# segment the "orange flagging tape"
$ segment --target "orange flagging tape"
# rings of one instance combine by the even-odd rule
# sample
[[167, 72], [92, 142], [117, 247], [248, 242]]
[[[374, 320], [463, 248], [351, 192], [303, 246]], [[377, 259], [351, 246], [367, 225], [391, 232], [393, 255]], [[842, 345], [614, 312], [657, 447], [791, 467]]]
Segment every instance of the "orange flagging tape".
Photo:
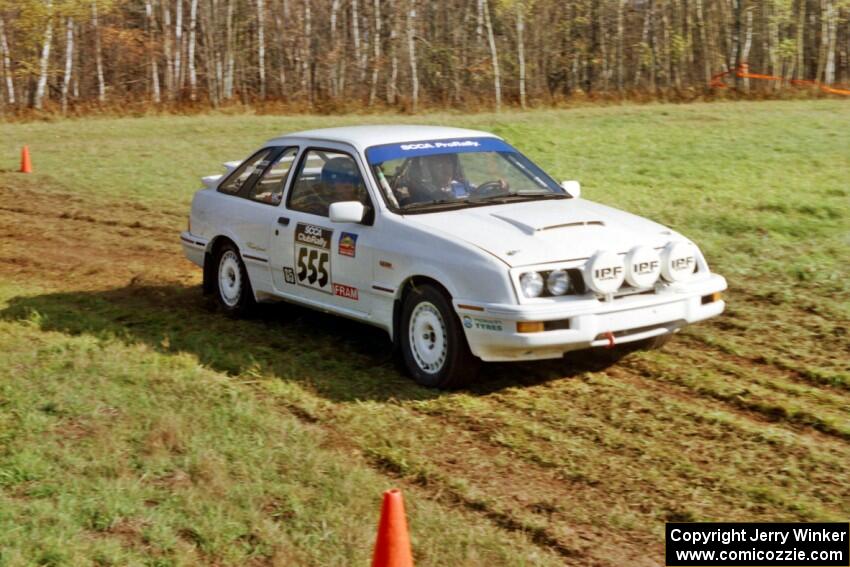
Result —
[[[842, 88], [826, 85], [818, 81], [793, 79], [788, 80], [782, 77], [754, 73], [750, 73], [747, 64], [741, 64], [735, 71], [735, 75], [740, 78], [748, 78], [764, 80], [781, 81], [788, 81], [791, 85], [798, 86], [815, 86], [828, 93], [842, 95], [850, 96], [850, 89]], [[712, 75], [709, 85], [714, 88], [726, 88], [727, 86], [723, 80], [724, 77], [732, 74], [731, 70]]]

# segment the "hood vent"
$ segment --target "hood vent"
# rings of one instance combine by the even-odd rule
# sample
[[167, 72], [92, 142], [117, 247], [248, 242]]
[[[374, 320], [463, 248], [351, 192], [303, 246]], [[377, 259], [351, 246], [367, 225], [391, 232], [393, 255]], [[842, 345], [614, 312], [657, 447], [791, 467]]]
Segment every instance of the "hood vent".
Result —
[[579, 221], [575, 222], [546, 226], [536, 229], [538, 231], [542, 231], [554, 229], [563, 228], [585, 226], [605, 226], [604, 222], [600, 221]]
[[537, 226], [506, 215], [492, 214], [493, 217], [510, 224], [531, 235], [538, 232], [554, 229], [587, 226], [605, 226], [604, 222], [598, 220], [582, 221], [576, 221], [549, 225]]

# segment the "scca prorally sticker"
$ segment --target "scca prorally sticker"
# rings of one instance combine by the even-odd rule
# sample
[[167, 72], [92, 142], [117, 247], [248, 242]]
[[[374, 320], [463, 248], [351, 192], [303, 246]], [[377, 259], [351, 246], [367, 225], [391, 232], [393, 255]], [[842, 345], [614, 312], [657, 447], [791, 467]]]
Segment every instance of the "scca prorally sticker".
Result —
[[357, 301], [359, 300], [358, 288], [350, 286], [341, 284], [333, 284], [333, 289], [334, 295]]
[[340, 236], [338, 249], [338, 253], [343, 256], [356, 257], [356, 247], [358, 235], [353, 233], [346, 232], [342, 232]]
[[303, 223], [298, 223], [295, 232], [294, 247], [296, 266], [297, 284], [331, 294], [332, 275], [330, 252], [333, 235], [333, 230], [314, 225]]
[[285, 282], [288, 284], [294, 284], [296, 283], [294, 270], [289, 267], [283, 267], [283, 271]]

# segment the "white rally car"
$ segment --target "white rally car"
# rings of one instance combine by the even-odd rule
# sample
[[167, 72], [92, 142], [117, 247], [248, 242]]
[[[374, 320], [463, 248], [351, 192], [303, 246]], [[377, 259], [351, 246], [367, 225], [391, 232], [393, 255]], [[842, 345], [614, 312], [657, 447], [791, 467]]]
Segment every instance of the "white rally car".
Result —
[[652, 221], [580, 198], [578, 182], [558, 183], [501, 138], [482, 131], [422, 126], [362, 126], [305, 131], [273, 139], [241, 163], [226, 163], [227, 174], [204, 178], [205, 188], [194, 195], [188, 230], [180, 236], [187, 257], [203, 268], [204, 292], [214, 294], [223, 311], [238, 316], [259, 303], [284, 300], [372, 324], [386, 330], [412, 375], [422, 385], [454, 388], [474, 375], [478, 362], [556, 358], [571, 350], [641, 341], [644, 347], [656, 346], [685, 325], [720, 314], [725, 306], [720, 294], [726, 287], [725, 278], [711, 272], [697, 246], [683, 236]]

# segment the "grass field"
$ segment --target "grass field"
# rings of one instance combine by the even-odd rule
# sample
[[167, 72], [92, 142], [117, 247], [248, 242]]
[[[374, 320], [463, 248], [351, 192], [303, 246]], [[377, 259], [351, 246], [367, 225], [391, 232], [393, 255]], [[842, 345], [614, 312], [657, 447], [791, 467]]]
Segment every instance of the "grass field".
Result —
[[[156, 117], [0, 125], [0, 565], [364, 565], [369, 562], [382, 490], [399, 485], [405, 493], [417, 565], [656, 565], [662, 562], [664, 521], [847, 520], [850, 515], [850, 178], [850, 104], [825, 101], [633, 106], [502, 114], [340, 118], [253, 116]], [[585, 197], [641, 214], [682, 231], [700, 244], [713, 268], [730, 280], [726, 315], [685, 331], [661, 351], [632, 353], [618, 359], [581, 352], [555, 362], [485, 365], [480, 380], [467, 390], [449, 393], [421, 389], [395, 369], [385, 337], [373, 329], [290, 306], [277, 306], [248, 321], [229, 321], [210, 309], [200, 295], [200, 272], [182, 258], [178, 240], [199, 176], [218, 172], [220, 162], [241, 158], [273, 135], [301, 128], [391, 121], [460, 125], [499, 132], [558, 178], [581, 178]], [[22, 144], [30, 144], [36, 173], [28, 177], [14, 172]]]

